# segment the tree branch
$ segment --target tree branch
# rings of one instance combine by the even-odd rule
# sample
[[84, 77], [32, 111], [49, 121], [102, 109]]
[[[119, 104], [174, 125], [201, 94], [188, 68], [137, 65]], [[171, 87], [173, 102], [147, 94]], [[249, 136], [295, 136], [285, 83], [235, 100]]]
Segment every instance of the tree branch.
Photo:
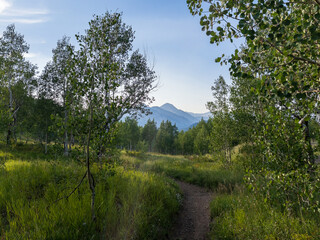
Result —
[[81, 185], [83, 181], [87, 175], [87, 170], [84, 175], [81, 179], [77, 186], [66, 196], [60, 198], [55, 201], [54, 203], [56, 203], [61, 200], [64, 199], [68, 199]]
[[316, 4], [320, 5], [320, 0], [313, 0], [317, 3]]
[[[302, 57], [296, 56], [292, 54], [287, 55], [295, 59], [296, 60], [307, 62], [318, 66], [320, 67], [320, 62], [314, 61], [316, 60], [309, 59]], [[266, 42], [271, 46], [277, 50], [280, 54], [285, 55], [281, 49], [276, 46], [271, 42], [269, 41], [264, 41]]]
[[285, 2], [284, 4], [288, 5], [291, 4], [303, 4], [307, 5], [310, 4], [308, 5], [313, 4], [319, 4], [320, 1], [318, 0], [314, 0], [314, 2], [312, 1], [307, 2], [299, 1], [293, 1]]
[[300, 92], [301, 93], [320, 93], [320, 89], [311, 89], [313, 90], [308, 90]]

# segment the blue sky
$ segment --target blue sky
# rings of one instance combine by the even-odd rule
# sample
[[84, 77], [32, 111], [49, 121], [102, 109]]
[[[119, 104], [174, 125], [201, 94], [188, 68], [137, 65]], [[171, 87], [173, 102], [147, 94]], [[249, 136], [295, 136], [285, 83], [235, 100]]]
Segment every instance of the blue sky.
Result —
[[206, 112], [205, 103], [211, 100], [211, 86], [216, 78], [221, 75], [230, 83], [230, 77], [228, 71], [228, 67], [215, 63], [214, 59], [224, 53], [230, 54], [235, 47], [234, 45], [227, 43], [218, 46], [209, 44], [209, 39], [201, 29], [199, 22], [199, 17], [193, 17], [188, 10], [185, 0], [163, 0], [159, 1], [151, 0], [27, 0], [0, 0], [0, 35], [8, 24], [15, 23], [17, 31], [24, 35], [26, 40], [30, 47], [27, 59], [38, 65], [40, 72], [52, 55], [52, 49], [56, 47], [56, 42], [65, 35], [70, 36], [74, 44], [76, 44], [74, 36], [77, 33], [83, 33], [88, 27], [88, 23], [94, 14], [99, 15], [107, 11], [117, 12], [123, 12], [123, 21], [132, 27], [135, 32], [134, 48], [146, 53], [159, 78], [159, 88], [152, 95], [157, 99], [151, 106], [159, 106], [168, 102], [183, 110], [193, 112]]

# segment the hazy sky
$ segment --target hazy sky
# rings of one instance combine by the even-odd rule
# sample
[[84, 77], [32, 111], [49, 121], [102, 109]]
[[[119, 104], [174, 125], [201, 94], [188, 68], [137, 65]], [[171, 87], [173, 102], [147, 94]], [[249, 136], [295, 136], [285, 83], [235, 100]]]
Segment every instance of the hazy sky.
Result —
[[70, 36], [74, 44], [76, 44], [74, 36], [77, 33], [83, 33], [88, 27], [88, 23], [94, 14], [100, 15], [108, 11], [117, 12], [123, 12], [123, 21], [132, 27], [135, 32], [134, 48], [146, 53], [159, 78], [159, 89], [152, 94], [156, 99], [152, 106], [159, 106], [168, 102], [185, 111], [198, 112], [206, 112], [205, 103], [211, 100], [211, 85], [220, 74], [230, 83], [228, 67], [215, 63], [214, 59], [224, 53], [231, 53], [235, 46], [231, 44], [222, 44], [218, 46], [209, 44], [209, 39], [201, 29], [199, 22], [199, 17], [193, 17], [187, 7], [186, 0], [90, 0], [0, 0], [0, 35], [8, 24], [15, 23], [17, 31], [25, 36], [25, 40], [31, 46], [27, 57], [30, 61], [38, 65], [40, 72], [52, 55], [52, 49], [56, 47], [56, 42], [65, 35]]

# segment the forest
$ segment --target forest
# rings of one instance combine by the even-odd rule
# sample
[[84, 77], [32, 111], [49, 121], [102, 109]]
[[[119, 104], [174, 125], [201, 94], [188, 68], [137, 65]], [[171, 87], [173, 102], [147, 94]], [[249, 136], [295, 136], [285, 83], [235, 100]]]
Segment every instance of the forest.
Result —
[[[203, 120], [188, 130], [180, 131], [171, 121], [162, 121], [159, 128], [152, 116], [144, 126], [138, 126], [137, 118], [148, 113], [148, 107], [154, 100], [151, 94], [158, 86], [157, 75], [147, 57], [133, 47], [134, 31], [124, 20], [121, 12], [107, 12], [102, 15], [94, 15], [85, 34], [75, 34], [77, 45], [72, 45], [69, 37], [63, 36], [52, 51], [52, 58], [41, 72], [24, 57], [30, 48], [22, 33], [17, 32], [14, 24], [8, 25], [0, 38], [0, 239], [248, 239], [288, 239], [299, 240], [320, 239], [320, 160], [320, 113], [319, 108], [320, 78], [320, 2], [316, 0], [288, 1], [283, 0], [251, 1], [187, 0], [186, 4], [191, 14], [200, 17], [200, 27], [213, 46], [242, 39], [244, 43], [229, 56], [223, 54], [214, 61], [229, 66], [231, 85], [221, 76], [214, 80], [211, 87], [212, 99], [205, 105], [213, 116], [207, 121]], [[180, 220], [180, 214], [187, 204], [188, 195], [182, 187], [186, 182], [189, 187], [196, 185], [209, 194], [207, 230], [200, 230], [194, 225], [180, 234], [176, 227]], [[195, 222], [200, 220], [191, 218]]]

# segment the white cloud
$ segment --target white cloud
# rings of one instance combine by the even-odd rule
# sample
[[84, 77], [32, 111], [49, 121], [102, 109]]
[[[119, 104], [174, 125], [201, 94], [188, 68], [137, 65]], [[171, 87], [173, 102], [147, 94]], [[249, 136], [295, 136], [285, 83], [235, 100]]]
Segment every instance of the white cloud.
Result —
[[48, 15], [49, 11], [45, 9], [20, 9], [15, 6], [14, 6], [7, 0], [0, 0], [0, 22], [9, 23], [33, 24], [46, 22], [49, 19], [42, 16], [47, 15]]
[[32, 24], [45, 22], [48, 20], [44, 19], [35, 19], [19, 18], [10, 18], [6, 19], [0, 19], [0, 22], [7, 23], [17, 23], [28, 24]]
[[19, 17], [22, 16], [39, 15], [46, 15], [50, 12], [48, 10], [44, 9], [8, 9], [8, 11], [2, 13], [1, 15], [4, 16], [15, 16]]
[[3, 11], [11, 6], [11, 3], [6, 0], [0, 0], [0, 13], [4, 12]]

